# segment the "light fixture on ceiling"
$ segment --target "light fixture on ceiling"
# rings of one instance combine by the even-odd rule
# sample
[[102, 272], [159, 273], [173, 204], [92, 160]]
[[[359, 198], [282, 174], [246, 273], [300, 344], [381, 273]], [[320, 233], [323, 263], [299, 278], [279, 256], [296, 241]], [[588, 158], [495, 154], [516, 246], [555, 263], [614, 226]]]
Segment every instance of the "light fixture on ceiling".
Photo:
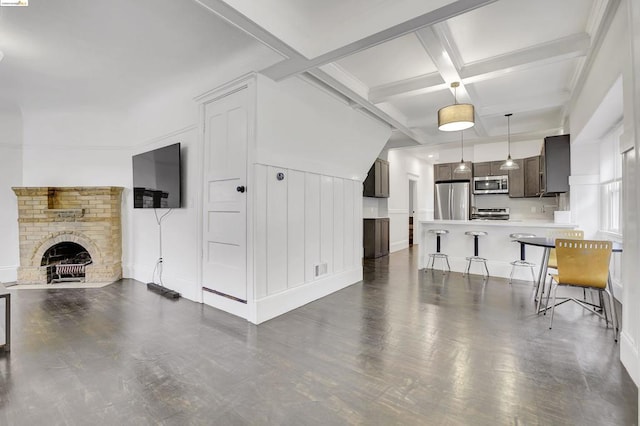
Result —
[[474, 106], [471, 104], [457, 104], [457, 88], [461, 84], [458, 82], [454, 82], [450, 84], [454, 91], [454, 104], [441, 108], [438, 112], [438, 129], [442, 131], [460, 131], [474, 126]]
[[457, 167], [454, 170], [454, 174], [459, 174], [466, 173], [470, 172], [470, 169], [468, 165], [464, 162], [463, 155], [464, 148], [463, 147], [463, 131], [460, 131], [461, 137], [461, 160]]
[[517, 170], [519, 169], [519, 165], [515, 162], [512, 159], [510, 153], [510, 118], [513, 114], [509, 113], [504, 115], [507, 117], [508, 125], [508, 156], [505, 162], [500, 166], [500, 170]]

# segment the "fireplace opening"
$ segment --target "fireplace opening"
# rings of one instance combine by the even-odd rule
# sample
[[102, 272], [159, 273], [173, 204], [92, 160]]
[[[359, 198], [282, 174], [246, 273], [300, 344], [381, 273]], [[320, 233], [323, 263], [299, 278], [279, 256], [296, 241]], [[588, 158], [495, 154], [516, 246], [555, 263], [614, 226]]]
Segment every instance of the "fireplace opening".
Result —
[[41, 266], [46, 266], [47, 270], [47, 283], [52, 283], [66, 281], [77, 281], [84, 282], [85, 278], [85, 270], [86, 266], [92, 263], [91, 256], [82, 245], [72, 242], [61, 242], [50, 247], [44, 254], [41, 262]]

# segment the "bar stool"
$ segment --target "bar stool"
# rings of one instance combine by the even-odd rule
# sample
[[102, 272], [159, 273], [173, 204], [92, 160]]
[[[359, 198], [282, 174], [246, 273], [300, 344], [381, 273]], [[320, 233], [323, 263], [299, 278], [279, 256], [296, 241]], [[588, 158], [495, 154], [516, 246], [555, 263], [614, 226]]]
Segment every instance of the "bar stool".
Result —
[[464, 234], [469, 235], [474, 237], [474, 256], [468, 257], [465, 259], [468, 261], [467, 266], [465, 271], [465, 275], [469, 273], [472, 262], [482, 262], [485, 268], [487, 274], [486, 277], [489, 278], [489, 272], [487, 266], [487, 259], [478, 256], [478, 251], [479, 253], [478, 246], [478, 238], [481, 236], [486, 236], [488, 232], [482, 231], [468, 231]]
[[[523, 243], [519, 243], [520, 245], [520, 259], [511, 262], [512, 268], [511, 270], [509, 283], [512, 284], [513, 275], [516, 267], [519, 266], [525, 267], [529, 267], [531, 271], [533, 284], [535, 284], [537, 280], [535, 274], [534, 267], [536, 266], [534, 263], [526, 261], [525, 245]], [[521, 238], [525, 238], [536, 237], [536, 234], [526, 233], [513, 233], [508, 236], [514, 240]]]
[[[434, 269], [435, 259], [440, 258], [446, 260], [447, 270], [450, 271], [450, 267], [447, 254], [441, 253], [441, 235], [445, 235], [449, 233], [449, 231], [444, 229], [430, 229], [428, 232], [436, 235], [436, 252], [429, 254], [429, 260], [427, 265], [427, 269]], [[429, 267], [429, 261], [431, 262], [431, 267]], [[443, 274], [444, 272], [444, 266], [443, 268]]]

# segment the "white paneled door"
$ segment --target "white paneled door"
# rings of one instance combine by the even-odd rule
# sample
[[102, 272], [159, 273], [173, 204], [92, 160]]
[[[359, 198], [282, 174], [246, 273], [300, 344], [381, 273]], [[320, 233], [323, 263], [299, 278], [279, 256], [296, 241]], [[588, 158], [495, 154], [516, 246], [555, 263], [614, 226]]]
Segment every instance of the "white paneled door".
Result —
[[247, 164], [248, 114], [248, 90], [245, 88], [205, 105], [204, 149], [205, 157], [204, 161], [203, 264], [203, 289], [222, 295], [243, 301], [247, 300], [247, 243], [246, 239], [247, 221], [246, 207], [247, 203], [247, 191], [251, 189], [246, 187]]

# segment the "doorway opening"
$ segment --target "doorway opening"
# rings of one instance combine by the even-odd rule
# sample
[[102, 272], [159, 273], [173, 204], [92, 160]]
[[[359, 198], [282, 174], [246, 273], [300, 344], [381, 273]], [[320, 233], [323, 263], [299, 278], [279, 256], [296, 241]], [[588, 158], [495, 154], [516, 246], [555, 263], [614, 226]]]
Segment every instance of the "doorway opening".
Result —
[[416, 202], [417, 192], [417, 188], [416, 181], [409, 179], [409, 186], [408, 190], [409, 190], [408, 196], [409, 202], [408, 210], [409, 216], [409, 247], [413, 246], [414, 226], [414, 219]]

